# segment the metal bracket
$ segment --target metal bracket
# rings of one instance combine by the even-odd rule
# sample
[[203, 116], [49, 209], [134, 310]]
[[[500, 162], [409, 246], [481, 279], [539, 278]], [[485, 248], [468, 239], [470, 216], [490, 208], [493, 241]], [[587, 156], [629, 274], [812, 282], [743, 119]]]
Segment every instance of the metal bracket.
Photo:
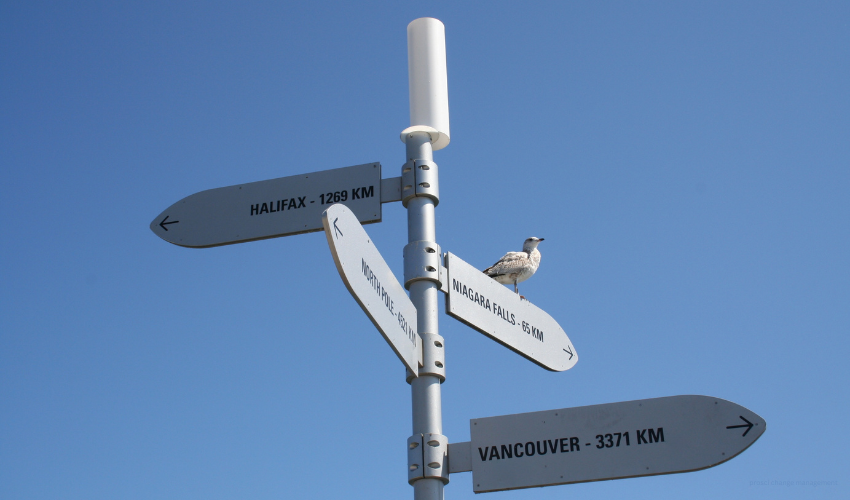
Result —
[[394, 177], [392, 178], [381, 179], [381, 203], [389, 203], [399, 201], [401, 201], [401, 184], [402, 180], [401, 177]]
[[407, 441], [408, 455], [408, 482], [412, 484], [419, 479], [440, 479], [444, 484], [448, 484], [449, 480], [448, 451], [448, 440], [445, 435], [428, 433], [410, 436]]
[[449, 290], [448, 272], [448, 268], [444, 265], [447, 260], [447, 255], [442, 253], [441, 260], [442, 264], [439, 269], [439, 273], [440, 289], [443, 293], [448, 294]]
[[467, 472], [472, 471], [472, 451], [471, 442], [467, 441], [468, 442], [452, 443], [448, 444], [449, 458], [449, 472], [454, 473]]
[[440, 379], [440, 383], [444, 382], [446, 377], [445, 358], [444, 338], [438, 334], [424, 333], [419, 333], [422, 340], [423, 365], [419, 370], [419, 376], [434, 376]]
[[415, 197], [424, 196], [432, 199], [435, 207], [439, 204], [439, 193], [438, 170], [437, 164], [432, 161], [418, 160], [410, 160], [403, 165], [402, 169], [401, 196], [404, 207], [407, 207], [409, 201]]
[[441, 287], [442, 283], [440, 279], [441, 260], [440, 246], [433, 242], [423, 241], [414, 241], [405, 246], [403, 251], [404, 261], [404, 285], [408, 290], [413, 282], [421, 280], [427, 280], [435, 282]]

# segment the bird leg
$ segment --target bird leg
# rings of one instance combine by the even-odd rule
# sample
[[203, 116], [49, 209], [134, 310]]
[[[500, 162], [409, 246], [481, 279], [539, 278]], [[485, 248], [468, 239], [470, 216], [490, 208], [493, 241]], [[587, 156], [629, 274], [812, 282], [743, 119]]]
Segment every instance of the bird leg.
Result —
[[523, 296], [518, 294], [518, 286], [516, 281], [514, 282], [515, 292], [518, 296], [519, 295], [522, 300], [528, 300]]

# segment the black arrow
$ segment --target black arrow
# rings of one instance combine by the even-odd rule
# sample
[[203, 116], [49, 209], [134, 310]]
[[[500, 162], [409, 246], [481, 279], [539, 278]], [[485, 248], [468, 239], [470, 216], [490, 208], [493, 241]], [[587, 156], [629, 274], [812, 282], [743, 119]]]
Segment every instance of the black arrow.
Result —
[[338, 218], [336, 218], [333, 223], [333, 228], [334, 226], [335, 233], [339, 233], [339, 235], [344, 236], [342, 232], [337, 226], [337, 224]]
[[572, 351], [571, 350], [563, 349], [562, 349], [563, 351], [569, 353], [570, 355], [570, 359], [569, 357], [570, 361], [574, 355]]
[[168, 227], [167, 229], [166, 225], [177, 223], [179, 223], [179, 221], [177, 221], [165, 222], [167, 221], [169, 216], [166, 216], [163, 220], [159, 225], [166, 231], [168, 231]]
[[747, 429], [742, 435], [742, 437], [747, 435], [747, 434], [754, 425], [754, 424], [749, 421], [742, 416], [738, 417], [743, 420], [746, 424], [737, 425], [733, 426], [729, 426], [725, 427], [728, 429], [741, 428], [746, 427]]

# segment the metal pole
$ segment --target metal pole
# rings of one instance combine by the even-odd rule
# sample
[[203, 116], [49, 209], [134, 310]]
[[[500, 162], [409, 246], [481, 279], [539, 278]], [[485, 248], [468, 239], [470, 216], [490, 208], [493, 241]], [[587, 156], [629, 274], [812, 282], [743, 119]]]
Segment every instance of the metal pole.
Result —
[[414, 486], [414, 500], [442, 500], [444, 485], [449, 482], [448, 463], [448, 440], [442, 433], [441, 384], [445, 379], [444, 339], [439, 335], [438, 318], [438, 298], [443, 268], [442, 255], [436, 241], [434, 210], [439, 202], [438, 168], [433, 161], [433, 151], [444, 148], [450, 141], [444, 24], [434, 18], [419, 18], [410, 23], [407, 29], [411, 126], [403, 131], [401, 137], [406, 145], [406, 162], [402, 169], [402, 201], [408, 212], [408, 242], [404, 250], [405, 283], [417, 312], [417, 330], [421, 339], [422, 363], [416, 376], [408, 371], [408, 381], [411, 385], [413, 434], [408, 440], [408, 482]]
[[[410, 297], [417, 310], [417, 328], [422, 340], [424, 366], [420, 368], [418, 377], [410, 378], [412, 398], [412, 434], [425, 436], [423, 443], [423, 451], [428, 450], [429, 437], [439, 436], [441, 441], [446, 441], [442, 434], [441, 383], [444, 379], [444, 353], [443, 339], [439, 336], [438, 319], [438, 284], [431, 280], [419, 279], [409, 284]], [[435, 204], [431, 197], [417, 196], [407, 201], [408, 219], [408, 246], [415, 245], [437, 249], [434, 212]], [[425, 163], [433, 164], [430, 134], [423, 132], [413, 132], [407, 136], [406, 144], [407, 156], [406, 168], [414, 168]], [[444, 485], [448, 477], [447, 471], [439, 470], [441, 477], [425, 476], [413, 482], [415, 500], [442, 500]], [[405, 262], [405, 267], [422, 268], [429, 264], [425, 260], [428, 254], [420, 252], [405, 252], [405, 259], [410, 259], [414, 262]], [[447, 467], [446, 461], [442, 459], [441, 468]], [[431, 179], [435, 179], [435, 169]]]

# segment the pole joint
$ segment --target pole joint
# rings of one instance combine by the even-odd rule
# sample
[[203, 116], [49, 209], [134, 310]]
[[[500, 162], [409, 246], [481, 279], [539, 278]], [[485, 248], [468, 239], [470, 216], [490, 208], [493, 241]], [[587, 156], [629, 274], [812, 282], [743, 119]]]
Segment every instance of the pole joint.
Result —
[[410, 159], [402, 166], [402, 194], [401, 192], [403, 206], [406, 208], [410, 200], [416, 197], [426, 197], [431, 199], [436, 207], [439, 203], [439, 192], [438, 169], [437, 164], [432, 160], [414, 159]]
[[439, 245], [434, 242], [421, 240], [411, 242], [406, 245], [403, 251], [404, 265], [404, 287], [409, 290], [412, 283], [422, 280], [427, 280], [436, 283], [438, 288], [442, 288], [442, 283], [440, 278], [441, 264], [441, 249]]
[[[419, 377], [426, 376], [435, 376], [442, 385], [446, 378], [444, 338], [438, 334], [426, 333], [419, 333], [422, 343], [423, 365], [419, 368], [418, 373]], [[406, 381], [410, 384], [415, 377], [408, 368], [406, 371]]]
[[449, 481], [448, 452], [448, 438], [440, 434], [432, 433], [414, 435], [407, 439], [408, 457], [408, 481], [411, 485], [421, 479], [438, 479], [447, 485]]

